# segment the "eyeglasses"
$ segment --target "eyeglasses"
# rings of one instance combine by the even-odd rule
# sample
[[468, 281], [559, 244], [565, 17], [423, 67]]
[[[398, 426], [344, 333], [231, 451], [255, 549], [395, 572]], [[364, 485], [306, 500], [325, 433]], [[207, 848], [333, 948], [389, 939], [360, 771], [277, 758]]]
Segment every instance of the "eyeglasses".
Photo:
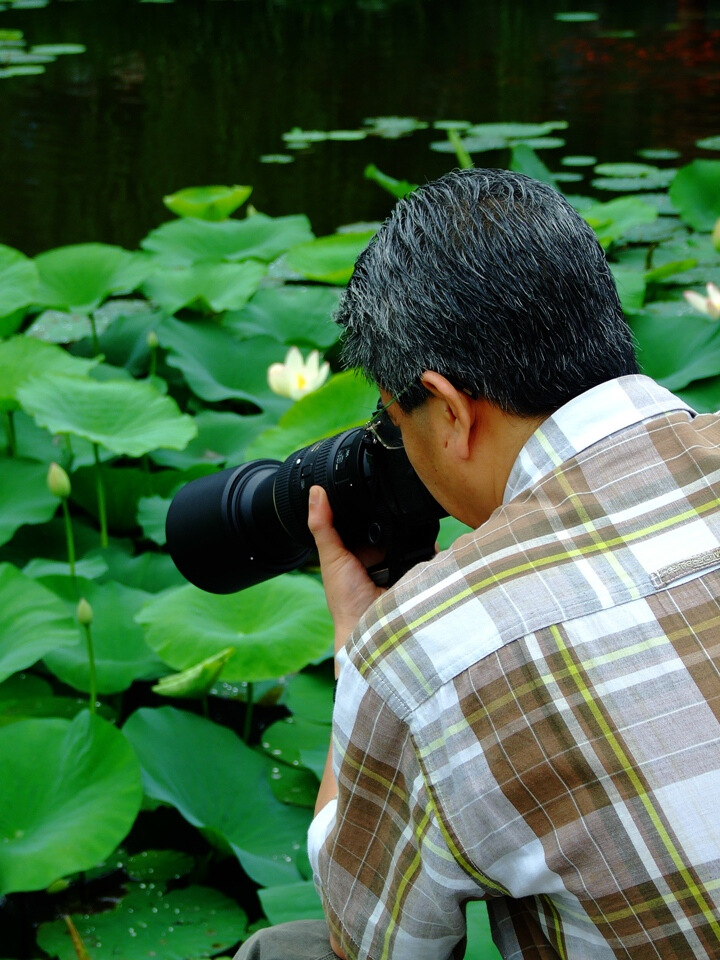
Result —
[[403, 442], [400, 430], [391, 420], [387, 412], [388, 408], [396, 401], [403, 391], [402, 390], [387, 403], [383, 405], [380, 399], [375, 412], [363, 428], [378, 442], [387, 450], [398, 450], [403, 448]]

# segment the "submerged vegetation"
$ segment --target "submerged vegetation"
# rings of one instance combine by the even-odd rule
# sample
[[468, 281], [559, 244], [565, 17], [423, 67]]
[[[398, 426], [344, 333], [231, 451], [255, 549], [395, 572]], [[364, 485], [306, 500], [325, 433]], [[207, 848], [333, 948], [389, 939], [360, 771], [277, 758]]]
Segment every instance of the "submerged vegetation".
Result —
[[[0, 619], [0, 911], [9, 949], [19, 956], [203, 958], [231, 952], [254, 924], [320, 915], [305, 852], [305, 836], [326, 751], [332, 706], [331, 625], [317, 571], [311, 567], [228, 596], [207, 595], [182, 580], [165, 551], [164, 519], [174, 491], [194, 478], [257, 457], [282, 459], [305, 444], [365, 422], [376, 401], [375, 390], [352, 372], [340, 372], [333, 312], [356, 257], [376, 229], [368, 223], [317, 238], [304, 214], [269, 217], [250, 206], [251, 187], [192, 188], [165, 199], [176, 216], [151, 231], [134, 251], [95, 242], [63, 247], [33, 257], [0, 246]], [[569, 195], [607, 251], [644, 370], [702, 411], [720, 408], [720, 337], [713, 284], [720, 284], [720, 161], [706, 159], [671, 168], [675, 155], [665, 150], [636, 163], [596, 165], [593, 158], [567, 156], [554, 174], [537, 155], [563, 124], [444, 124], [434, 149], [449, 152], [449, 162], [467, 166], [484, 150], [506, 150], [507, 165], [564, 188], [587, 180], [587, 193]], [[471, 960], [493, 957], [483, 910], [469, 911]], [[414, 187], [371, 166], [365, 173], [388, 193], [388, 204]], [[441, 540], [451, 543], [460, 526], [446, 519]]]

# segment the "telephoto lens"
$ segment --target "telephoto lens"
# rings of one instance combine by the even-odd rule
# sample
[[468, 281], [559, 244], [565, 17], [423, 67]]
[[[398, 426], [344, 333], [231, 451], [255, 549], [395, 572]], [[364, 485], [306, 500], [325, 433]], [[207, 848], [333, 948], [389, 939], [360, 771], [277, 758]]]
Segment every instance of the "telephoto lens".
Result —
[[368, 571], [378, 585], [390, 585], [411, 567], [433, 555], [441, 517], [446, 514], [420, 482], [401, 446], [390, 449], [377, 436], [361, 426], [327, 438], [295, 452], [284, 461], [258, 460], [191, 481], [174, 496], [166, 521], [167, 544], [171, 557], [182, 575], [197, 587], [216, 594], [232, 593], [305, 565], [314, 559], [314, 541], [307, 525], [309, 487], [317, 483], [327, 491], [336, 528], [349, 550], [373, 545], [385, 558]]

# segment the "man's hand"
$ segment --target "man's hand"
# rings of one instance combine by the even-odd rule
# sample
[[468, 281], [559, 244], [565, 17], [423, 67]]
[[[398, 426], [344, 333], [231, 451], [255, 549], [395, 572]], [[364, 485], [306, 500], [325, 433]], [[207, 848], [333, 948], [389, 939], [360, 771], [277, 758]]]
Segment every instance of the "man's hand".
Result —
[[358, 557], [346, 548], [334, 527], [332, 512], [325, 490], [319, 486], [312, 486], [309, 498], [308, 526], [315, 539], [320, 561], [323, 581], [328, 607], [335, 625], [335, 646], [336, 652], [342, 647], [360, 618], [368, 608], [384, 591], [375, 584], [367, 573], [365, 565]]

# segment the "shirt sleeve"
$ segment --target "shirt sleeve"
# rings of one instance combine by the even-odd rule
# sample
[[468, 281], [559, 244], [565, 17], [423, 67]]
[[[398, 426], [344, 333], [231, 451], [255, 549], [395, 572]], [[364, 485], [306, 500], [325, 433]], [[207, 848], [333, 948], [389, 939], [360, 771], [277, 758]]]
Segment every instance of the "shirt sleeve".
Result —
[[345, 661], [340, 674], [333, 725], [333, 763], [338, 782], [338, 798], [320, 812], [311, 827], [309, 844], [315, 880], [329, 924], [349, 960], [446, 960], [464, 953], [465, 923], [464, 906], [468, 900], [482, 898], [483, 892], [450, 853], [425, 782], [410, 729], [364, 680], [352, 663]]

